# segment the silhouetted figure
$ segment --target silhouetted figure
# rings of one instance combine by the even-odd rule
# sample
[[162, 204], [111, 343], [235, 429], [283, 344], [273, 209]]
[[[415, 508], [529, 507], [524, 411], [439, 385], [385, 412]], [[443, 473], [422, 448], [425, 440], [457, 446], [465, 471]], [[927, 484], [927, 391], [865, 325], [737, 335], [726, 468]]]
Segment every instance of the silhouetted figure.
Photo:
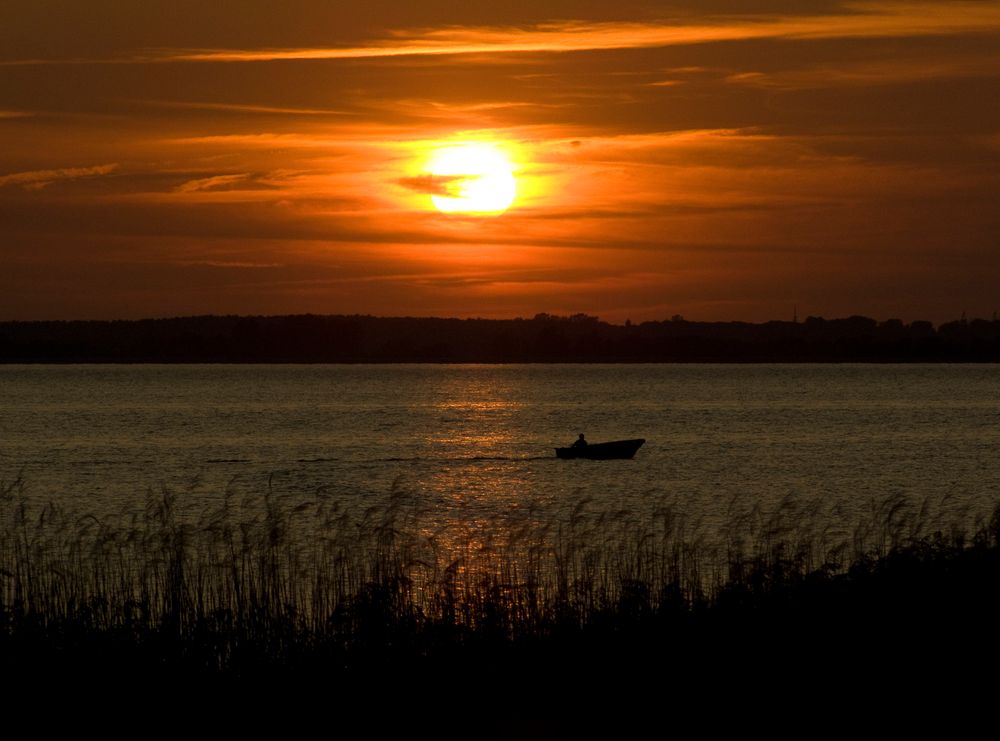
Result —
[[585, 438], [583, 433], [580, 433], [578, 439], [569, 447], [574, 448], [582, 448], [587, 446], [588, 444]]

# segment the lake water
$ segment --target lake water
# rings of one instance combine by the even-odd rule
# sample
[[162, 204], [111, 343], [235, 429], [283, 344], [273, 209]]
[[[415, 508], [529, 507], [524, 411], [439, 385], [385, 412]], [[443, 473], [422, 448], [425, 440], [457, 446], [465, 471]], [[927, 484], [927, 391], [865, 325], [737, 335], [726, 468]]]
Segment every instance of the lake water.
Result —
[[[100, 516], [141, 507], [150, 492], [173, 490], [189, 513], [218, 502], [225, 493], [251, 499], [267, 493], [291, 505], [320, 497], [354, 511], [384, 506], [401, 492], [420, 506], [423, 526], [488, 531], [519, 516], [560, 523], [585, 507], [640, 522], [668, 511], [686, 522], [687, 532], [711, 539], [741, 517], [765, 518], [782, 510], [816, 528], [848, 534], [888, 501], [903, 502], [922, 529], [976, 526], [1000, 499], [1000, 367], [984, 365], [588, 365], [140, 366], [0, 366], [0, 481], [22, 478], [29, 498]], [[591, 442], [640, 437], [648, 440], [632, 461], [557, 461], [553, 447], [570, 444], [582, 430]]]

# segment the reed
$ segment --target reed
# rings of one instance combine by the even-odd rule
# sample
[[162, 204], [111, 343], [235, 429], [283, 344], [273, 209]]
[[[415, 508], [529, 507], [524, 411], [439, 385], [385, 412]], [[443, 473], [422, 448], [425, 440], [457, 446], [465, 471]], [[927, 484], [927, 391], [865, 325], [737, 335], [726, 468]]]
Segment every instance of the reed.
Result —
[[996, 613], [1000, 508], [971, 534], [931, 520], [928, 506], [895, 495], [872, 503], [867, 515], [852, 522], [807, 498], [788, 497], [772, 509], [731, 507], [728, 521], [717, 534], [690, 520], [666, 499], [644, 514], [604, 509], [582, 499], [564, 519], [548, 520], [533, 515], [492, 526], [441, 527], [407, 488], [395, 485], [384, 506], [353, 510], [323, 494], [289, 505], [267, 492], [254, 501], [226, 492], [216, 506], [197, 513], [182, 512], [177, 492], [151, 492], [143, 509], [116, 517], [74, 516], [54, 505], [33, 506], [20, 479], [0, 485], [0, 648], [6, 662], [79, 662], [100, 654], [101, 661], [208, 675], [247, 676], [276, 669], [385, 667], [439, 659], [467, 651], [549, 650], [563, 642], [596, 646], [608, 640], [653, 643], [694, 635], [706, 625], [744, 625], [748, 615], [786, 623], [791, 616], [843, 614], [862, 595], [913, 583], [913, 592], [933, 601], [944, 589], [955, 606], [971, 594]]

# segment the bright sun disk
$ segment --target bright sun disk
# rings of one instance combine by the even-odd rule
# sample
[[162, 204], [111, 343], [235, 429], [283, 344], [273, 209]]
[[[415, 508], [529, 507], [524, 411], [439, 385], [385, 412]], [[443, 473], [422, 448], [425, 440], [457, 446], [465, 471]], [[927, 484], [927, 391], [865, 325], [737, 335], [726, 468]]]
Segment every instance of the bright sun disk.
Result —
[[516, 183], [511, 163], [503, 152], [495, 145], [484, 143], [465, 143], [440, 148], [434, 152], [428, 165], [428, 170], [441, 187], [440, 193], [431, 194], [432, 201], [438, 210], [445, 213], [466, 213], [484, 215], [497, 215], [507, 210], [512, 203], [516, 194]]

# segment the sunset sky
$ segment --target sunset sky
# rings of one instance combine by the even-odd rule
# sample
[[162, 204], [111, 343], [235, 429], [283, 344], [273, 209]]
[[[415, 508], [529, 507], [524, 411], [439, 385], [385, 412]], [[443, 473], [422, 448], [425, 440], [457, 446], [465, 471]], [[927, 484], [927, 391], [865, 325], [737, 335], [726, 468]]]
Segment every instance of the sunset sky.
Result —
[[[510, 317], [583, 312], [614, 321], [667, 318], [768, 320], [810, 315], [945, 320], [962, 315], [992, 317], [1000, 298], [1000, 2], [835, 2], [827, 0], [523, 1], [150, 0], [6, 0], [0, 8], [0, 319], [155, 317], [200, 314], [368, 313], [382, 315]], [[514, 202], [499, 216], [439, 211], [431, 200], [453, 182], [429, 169], [437, 150], [470, 142], [488, 145], [509, 159], [517, 187]]]

